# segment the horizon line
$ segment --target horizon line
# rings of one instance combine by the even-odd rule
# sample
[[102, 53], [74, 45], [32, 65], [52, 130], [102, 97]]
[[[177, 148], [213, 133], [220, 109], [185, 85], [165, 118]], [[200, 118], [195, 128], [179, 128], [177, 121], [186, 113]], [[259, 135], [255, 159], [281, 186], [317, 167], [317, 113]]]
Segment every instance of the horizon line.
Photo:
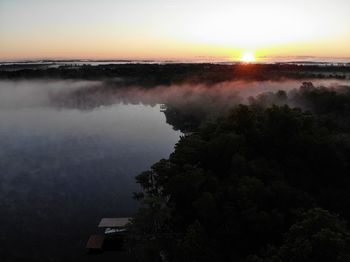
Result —
[[[235, 59], [229, 58], [220, 58], [200, 56], [193, 58], [153, 58], [89, 58], [73, 58], [75, 57], [67, 58], [51, 57], [33, 58], [0, 59], [0, 63], [18, 63], [41, 62], [170, 62], [203, 62], [230, 63], [241, 62], [239, 58]], [[317, 59], [317, 62], [322, 62], [322, 60], [328, 61], [325, 60], [348, 60], [350, 63], [350, 56], [310, 56], [302, 55], [300, 56], [264, 56], [258, 57], [254, 63], [267, 62], [266, 60], [273, 60], [269, 62], [282, 62], [283, 59], [292, 61], [284, 61], [287, 62], [313, 62], [308, 60]], [[272, 61], [274, 60], [282, 60], [280, 61]]]

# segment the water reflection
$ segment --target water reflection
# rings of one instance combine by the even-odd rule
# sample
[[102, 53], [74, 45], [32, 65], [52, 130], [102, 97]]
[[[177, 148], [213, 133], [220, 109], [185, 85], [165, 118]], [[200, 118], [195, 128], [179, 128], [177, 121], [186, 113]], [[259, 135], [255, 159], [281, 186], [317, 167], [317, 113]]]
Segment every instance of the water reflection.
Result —
[[0, 205], [1, 209], [0, 238], [0, 250], [3, 258], [9, 259], [31, 257], [41, 259], [49, 257], [61, 261], [62, 257], [72, 258], [84, 254], [84, 244], [89, 234], [94, 232], [98, 220], [105, 216], [123, 216], [132, 214], [136, 208], [136, 204], [131, 198], [132, 192], [137, 190], [134, 179], [137, 174], [146, 169], [161, 158], [168, 157], [180, 136], [180, 132], [175, 131], [166, 122], [164, 114], [160, 112], [159, 105], [126, 104], [116, 101], [107, 105], [101, 104], [87, 110], [62, 105], [58, 106], [51, 98], [61, 94], [67, 95], [76, 90], [80, 90], [96, 84], [91, 82], [64, 82], [23, 81], [19, 82], [0, 82]]

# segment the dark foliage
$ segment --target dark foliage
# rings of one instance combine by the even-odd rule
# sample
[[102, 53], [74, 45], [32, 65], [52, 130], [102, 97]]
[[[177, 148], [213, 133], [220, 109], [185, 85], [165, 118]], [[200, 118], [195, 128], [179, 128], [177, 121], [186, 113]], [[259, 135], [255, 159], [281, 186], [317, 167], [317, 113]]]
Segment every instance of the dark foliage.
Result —
[[71, 79], [80, 79], [95, 80], [117, 78], [123, 78], [124, 82], [123, 85], [140, 85], [144, 86], [165, 85], [169, 85], [173, 83], [183, 83], [183, 82], [212, 84], [225, 81], [238, 80], [275, 80], [287, 78], [296, 79], [319, 78], [333, 78], [344, 79], [349, 78], [350, 69], [349, 65], [311, 65], [288, 64], [235, 64], [231, 65], [219, 64], [141, 64], [114, 64], [93, 66], [87, 65], [79, 66], [69, 65], [57, 67], [47, 67], [45, 64], [41, 65], [0, 65], [0, 79], [18, 79], [25, 78], [34, 79], [38, 78]]
[[[281, 92], [269, 95], [276, 103], [262, 104], [263, 97], [255, 99], [250, 106], [241, 105], [236, 107], [226, 116], [214, 122], [200, 125], [193, 134], [182, 137], [169, 159], [160, 161], [149, 170], [139, 175], [136, 180], [143, 187], [143, 192], [134, 195], [143, 205], [135, 217], [132, 225], [129, 243], [143, 261], [164, 257], [169, 261], [230, 261], [289, 262], [350, 261], [350, 234], [347, 224], [350, 218], [350, 175], [349, 104], [349, 94], [347, 90], [339, 91], [316, 88], [310, 83], [305, 83], [299, 91], [294, 91], [293, 97]], [[310, 109], [313, 113], [283, 105], [270, 105], [287, 102], [303, 103], [305, 109]]]

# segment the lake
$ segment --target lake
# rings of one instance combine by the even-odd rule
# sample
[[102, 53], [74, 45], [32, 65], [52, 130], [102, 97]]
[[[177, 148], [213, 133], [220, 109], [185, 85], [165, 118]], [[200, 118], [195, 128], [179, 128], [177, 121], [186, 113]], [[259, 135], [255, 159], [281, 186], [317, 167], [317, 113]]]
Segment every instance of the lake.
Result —
[[32, 258], [40, 260], [47, 257], [54, 261], [76, 258], [85, 254], [84, 248], [89, 235], [96, 232], [99, 220], [103, 217], [131, 216], [135, 211], [138, 205], [132, 198], [132, 193], [138, 190], [134, 177], [162, 158], [167, 158], [172, 151], [181, 134], [173, 129], [166, 121], [159, 104], [148, 105], [139, 103], [130, 104], [116, 100], [105, 105], [103, 103], [86, 106], [80, 101], [79, 105], [56, 103], [56, 97], [69, 96], [72, 92], [93, 86], [96, 82], [46, 81], [0, 81], [0, 206], [1, 210], [0, 223], [0, 244], [1, 257], [6, 260]]

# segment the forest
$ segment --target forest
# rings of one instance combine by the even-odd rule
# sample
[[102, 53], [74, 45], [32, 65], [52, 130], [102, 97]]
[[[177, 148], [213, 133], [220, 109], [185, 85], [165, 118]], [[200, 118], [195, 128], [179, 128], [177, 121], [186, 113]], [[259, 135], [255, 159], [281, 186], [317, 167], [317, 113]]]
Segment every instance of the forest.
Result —
[[154, 64], [140, 64], [111, 64], [94, 66], [88, 65], [64, 65], [56, 67], [49, 67], [45, 65], [26, 64], [0, 65], [0, 79], [76, 79], [95, 80], [112, 79], [117, 80], [124, 79], [119, 83], [123, 86], [142, 85], [140, 86], [151, 87], [157, 85], [165, 85], [185, 83], [200, 83], [211, 84], [225, 81], [240, 80], [255, 80], [259, 81], [270, 80], [279, 80], [287, 78], [292, 79], [327, 78], [347, 79], [350, 77], [349, 72], [349, 64], [334, 65], [330, 64], [321, 65], [317, 64], [278, 63], [272, 64], [218, 64], [210, 63], [198, 64], [194, 63]]
[[245, 105], [235, 105], [229, 110], [220, 113], [218, 117], [210, 117], [215, 111], [215, 105], [187, 109], [168, 106], [166, 114], [169, 122], [179, 129], [187, 132], [176, 145], [174, 151], [169, 158], [161, 160], [136, 178], [142, 189], [133, 196], [142, 204], [130, 225], [128, 245], [142, 261], [227, 261], [262, 262], [341, 262], [350, 261], [350, 123], [350, 87], [345, 86], [336, 88], [315, 87], [311, 82], [305, 82], [298, 90], [270, 92], [249, 99], [249, 103]]

